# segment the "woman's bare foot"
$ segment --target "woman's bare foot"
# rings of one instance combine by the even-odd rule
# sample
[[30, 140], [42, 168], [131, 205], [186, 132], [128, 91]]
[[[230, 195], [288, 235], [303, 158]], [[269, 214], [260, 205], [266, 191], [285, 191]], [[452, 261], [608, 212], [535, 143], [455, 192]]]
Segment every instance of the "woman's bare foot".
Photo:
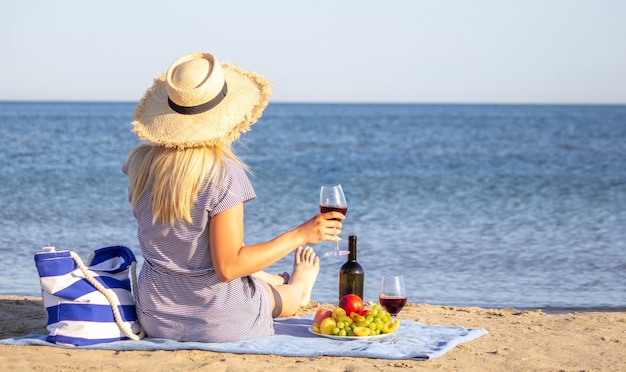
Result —
[[299, 284], [304, 287], [305, 291], [301, 304], [301, 306], [307, 305], [310, 301], [311, 293], [320, 269], [319, 264], [319, 259], [311, 247], [298, 247], [295, 254], [294, 261], [294, 269], [289, 282], [291, 284]]

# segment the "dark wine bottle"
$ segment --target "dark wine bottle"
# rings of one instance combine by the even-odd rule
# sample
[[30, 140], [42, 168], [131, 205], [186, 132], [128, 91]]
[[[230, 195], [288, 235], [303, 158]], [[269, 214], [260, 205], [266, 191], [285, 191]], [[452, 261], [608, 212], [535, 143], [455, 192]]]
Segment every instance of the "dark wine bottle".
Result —
[[357, 235], [349, 235], [349, 254], [346, 262], [341, 267], [339, 271], [339, 299], [340, 299], [347, 294], [356, 294], [363, 300], [364, 280], [364, 271], [361, 265], [357, 261]]

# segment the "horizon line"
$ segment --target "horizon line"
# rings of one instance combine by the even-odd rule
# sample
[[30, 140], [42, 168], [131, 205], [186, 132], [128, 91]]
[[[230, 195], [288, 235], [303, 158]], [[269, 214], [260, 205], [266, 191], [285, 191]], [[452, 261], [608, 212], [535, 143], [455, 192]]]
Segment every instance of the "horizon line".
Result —
[[[439, 105], [443, 106], [447, 105], [451, 106], [455, 105], [498, 106], [625, 106], [626, 102], [470, 102], [457, 102], [453, 101], [445, 102], [444, 101], [438, 102], [408, 102], [362, 101], [274, 101], [270, 100], [268, 104], [295, 105], [425, 105]], [[129, 104], [138, 104], [139, 100], [135, 101], [131, 100], [41, 100], [37, 99], [33, 100], [10, 100], [0, 99], [0, 103], [56, 103], [97, 104], [108, 104], [112, 103]]]

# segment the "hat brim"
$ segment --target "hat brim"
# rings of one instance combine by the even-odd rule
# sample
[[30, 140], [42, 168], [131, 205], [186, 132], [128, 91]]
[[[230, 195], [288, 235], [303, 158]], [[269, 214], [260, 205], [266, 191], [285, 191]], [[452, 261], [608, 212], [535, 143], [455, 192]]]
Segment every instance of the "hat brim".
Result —
[[248, 72], [228, 63], [221, 63], [225, 80], [228, 86], [228, 93], [221, 103], [207, 112], [191, 115], [180, 114], [171, 109], [168, 103], [168, 96], [166, 90], [166, 77], [164, 73], [155, 80], [153, 86], [147, 90], [134, 112], [133, 130], [139, 138], [155, 145], [171, 148], [211, 147], [219, 143], [229, 143], [235, 140], [243, 133], [247, 132], [250, 128], [261, 116], [264, 109], [267, 105], [271, 94], [270, 83], [262, 76], [252, 72]]

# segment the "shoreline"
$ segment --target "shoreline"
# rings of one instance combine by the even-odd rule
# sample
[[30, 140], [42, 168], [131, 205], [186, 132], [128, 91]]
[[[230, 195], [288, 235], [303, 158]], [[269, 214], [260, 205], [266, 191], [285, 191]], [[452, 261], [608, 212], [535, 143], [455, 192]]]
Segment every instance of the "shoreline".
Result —
[[561, 307], [553, 307], [533, 308], [515, 307], [515, 309], [526, 311], [541, 311], [549, 315], [555, 315], [573, 313], [613, 313], [626, 312], [626, 307], [619, 306], [617, 307], [584, 307], [580, 308], [576, 307], [571, 308]]
[[[399, 319], [409, 319], [431, 325], [463, 326], [469, 328], [485, 328], [489, 333], [467, 343], [459, 345], [440, 357], [425, 361], [330, 357], [297, 358], [269, 355], [231, 354], [192, 350], [166, 351], [121, 351], [64, 349], [53, 347], [0, 345], [0, 364], [10, 370], [59, 370], [80, 371], [92, 369], [105, 370], [144, 370], [149, 366], [152, 371], [191, 370], [209, 369], [217, 371], [241, 370], [262, 371], [269, 369], [280, 371], [294, 370], [343, 371], [351, 370], [368, 371], [385, 370], [396, 367], [420, 370], [465, 371], [535, 370], [542, 371], [564, 370], [626, 371], [626, 362], [623, 357], [626, 344], [626, 311], [590, 311], [549, 314], [544, 311], [507, 308], [493, 309], [409, 303], [399, 315]], [[41, 298], [34, 296], [0, 295], [0, 340], [30, 334], [45, 334], [46, 315]], [[331, 308], [335, 305], [312, 302], [299, 310], [297, 316], [312, 313], [321, 308]]]

